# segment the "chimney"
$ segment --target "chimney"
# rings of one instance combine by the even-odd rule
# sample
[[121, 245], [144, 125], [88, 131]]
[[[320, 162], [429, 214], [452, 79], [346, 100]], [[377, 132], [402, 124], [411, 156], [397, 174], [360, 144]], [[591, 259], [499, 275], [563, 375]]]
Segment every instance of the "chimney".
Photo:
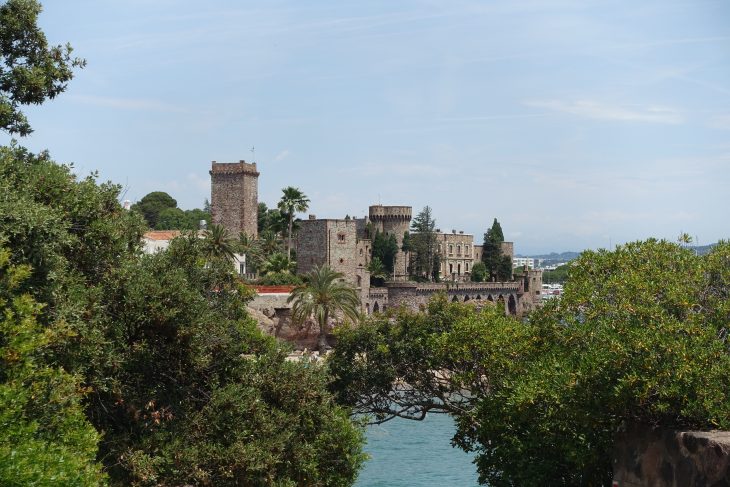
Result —
[[131, 206], [131, 201], [129, 200], [124, 200], [123, 205], [123, 209], [126, 210], [130, 210]]
[[207, 230], [207, 221], [203, 219], [202, 218], [199, 222], [199, 229], [202, 230]]
[[308, 219], [311, 220], [316, 220], [316, 215], [312, 214], [309, 214]]
[[459, 234], [464, 234], [464, 232], [465, 231], [461, 230], [460, 229]]
[[456, 234], [456, 230], [454, 229], [452, 229], [452, 234]]

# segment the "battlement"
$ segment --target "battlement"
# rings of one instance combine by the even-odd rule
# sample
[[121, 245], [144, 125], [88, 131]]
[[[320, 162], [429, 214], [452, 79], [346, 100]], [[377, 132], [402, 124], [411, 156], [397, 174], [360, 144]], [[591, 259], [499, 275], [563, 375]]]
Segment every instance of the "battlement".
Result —
[[246, 163], [243, 159], [238, 162], [232, 163], [219, 163], [213, 160], [211, 165], [210, 175], [229, 174], [246, 174], [258, 177], [259, 173], [257, 170], [256, 163]]
[[412, 216], [412, 207], [408, 206], [392, 206], [374, 205], [369, 207], [369, 218], [374, 221], [387, 220], [405, 220], [410, 221]]

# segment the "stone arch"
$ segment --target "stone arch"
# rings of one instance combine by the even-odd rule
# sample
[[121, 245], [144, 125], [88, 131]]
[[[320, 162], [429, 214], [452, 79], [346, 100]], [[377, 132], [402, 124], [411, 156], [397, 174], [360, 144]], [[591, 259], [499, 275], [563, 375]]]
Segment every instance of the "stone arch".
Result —
[[470, 300], [471, 299], [469, 295], [466, 295], [464, 298], [464, 302], [466, 302]]
[[487, 296], [487, 300], [491, 302], [494, 302], [494, 299], [492, 295], [490, 294]]
[[477, 300], [479, 301], [483, 299], [482, 298], [480, 294], [477, 294], [476, 299]]
[[387, 305], [384, 303], [382, 307], [382, 312], [385, 312], [387, 308]]
[[366, 303], [365, 307], [366, 315], [370, 315], [370, 303]]
[[455, 295], [454, 295], [451, 301], [454, 302], [458, 302], [458, 297]]
[[508, 301], [508, 311], [510, 315], [516, 315], [517, 313], [517, 305], [515, 297], [513, 294], [510, 294]]
[[373, 313], [379, 313], [380, 309], [379, 305], [376, 301], [373, 307]]

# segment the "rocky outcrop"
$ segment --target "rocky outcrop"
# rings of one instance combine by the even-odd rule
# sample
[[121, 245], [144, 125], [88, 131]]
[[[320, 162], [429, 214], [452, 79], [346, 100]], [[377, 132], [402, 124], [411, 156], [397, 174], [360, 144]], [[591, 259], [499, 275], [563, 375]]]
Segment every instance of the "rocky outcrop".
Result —
[[619, 436], [616, 444], [614, 458], [614, 487], [631, 487], [635, 486], [658, 487], [730, 487], [730, 432], [724, 431], [679, 431], [655, 428], [642, 425], [630, 425]]

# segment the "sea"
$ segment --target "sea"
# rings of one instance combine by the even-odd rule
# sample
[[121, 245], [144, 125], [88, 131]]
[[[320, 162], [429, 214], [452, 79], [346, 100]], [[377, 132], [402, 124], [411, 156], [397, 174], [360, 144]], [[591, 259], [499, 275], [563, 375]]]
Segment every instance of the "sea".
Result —
[[381, 425], [373, 425], [366, 428], [367, 443], [365, 450], [370, 456], [354, 486], [358, 487], [473, 487], [478, 486], [476, 468], [472, 461], [474, 456], [451, 446], [450, 441], [455, 431], [454, 421], [446, 414], [430, 414], [422, 421], [394, 419]]

